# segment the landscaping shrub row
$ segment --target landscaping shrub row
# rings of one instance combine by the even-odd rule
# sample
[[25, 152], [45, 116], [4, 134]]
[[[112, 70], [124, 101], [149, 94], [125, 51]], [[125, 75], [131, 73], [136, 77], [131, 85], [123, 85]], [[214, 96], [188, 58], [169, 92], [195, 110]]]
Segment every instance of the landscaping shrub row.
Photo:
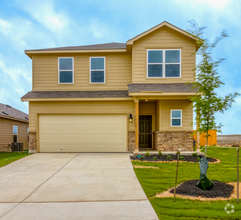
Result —
[[[134, 156], [132, 155], [130, 156], [131, 160], [142, 161], [176, 161], [177, 159], [177, 155], [170, 155], [172, 154], [166, 155], [161, 155], [156, 154], [152, 155], [138, 155]], [[193, 155], [180, 155], [179, 158], [180, 161], [193, 162], [199, 162], [199, 161], [203, 156], [199, 156], [195, 154]], [[216, 162], [217, 160], [217, 159], [209, 157], [209, 162]]]

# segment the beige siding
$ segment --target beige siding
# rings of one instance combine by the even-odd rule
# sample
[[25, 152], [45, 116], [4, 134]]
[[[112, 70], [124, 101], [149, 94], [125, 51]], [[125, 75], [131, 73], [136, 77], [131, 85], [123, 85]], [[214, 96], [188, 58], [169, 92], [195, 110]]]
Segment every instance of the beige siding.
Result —
[[[193, 70], [195, 67], [195, 55], [190, 55], [195, 52], [195, 45], [193, 41], [177, 32], [167, 27], [163, 27], [159, 29], [134, 42], [133, 49], [133, 75], [132, 79], [133, 83], [180, 83], [192, 81], [194, 80], [194, 74]], [[181, 49], [181, 78], [164, 78], [156, 79], [147, 78], [147, 49]]]
[[[159, 130], [162, 131], [192, 131], [193, 129], [192, 123], [193, 121], [193, 116], [192, 105], [190, 101], [186, 100], [161, 100], [160, 102], [159, 115], [160, 115], [159, 120]], [[171, 110], [175, 110], [173, 109], [178, 109], [182, 110], [182, 126], [180, 127], [171, 127]]]
[[[69, 54], [68, 57], [73, 57], [74, 57], [74, 84], [58, 84], [58, 57], [67, 57], [67, 56], [63, 54], [55, 54], [35, 55], [32, 57], [33, 63], [33, 91], [69, 91], [73, 90], [84, 91], [113, 90], [127, 90], [127, 84], [131, 82], [131, 70], [132, 64], [131, 57], [131, 53], [105, 53], [104, 55], [100, 53], [84, 53], [80, 54]], [[90, 84], [90, 72], [89, 61], [90, 57], [96, 57], [100, 56], [105, 57], [106, 67], [106, 83], [102, 84]]]
[[156, 106], [156, 130], [159, 131], [160, 129], [160, 122], [159, 124], [160, 116], [160, 110], [161, 112], [160, 102], [162, 101], [158, 100], [157, 99]]
[[16, 121], [7, 119], [0, 118], [0, 151], [10, 151], [11, 149], [9, 146], [9, 142], [10, 144], [13, 140], [13, 125], [19, 126], [18, 127], [18, 142], [24, 143], [23, 144], [23, 148], [26, 149], [28, 148], [27, 137], [27, 132], [28, 124], [26, 123]]
[[[134, 102], [132, 101], [101, 101], [97, 102], [93, 101], [88, 101], [90, 102], [30, 102], [29, 105], [29, 115], [30, 131], [37, 131], [37, 114], [128, 114], [128, 118], [130, 113], [134, 115]], [[134, 123], [129, 123], [129, 130], [134, 130]]]

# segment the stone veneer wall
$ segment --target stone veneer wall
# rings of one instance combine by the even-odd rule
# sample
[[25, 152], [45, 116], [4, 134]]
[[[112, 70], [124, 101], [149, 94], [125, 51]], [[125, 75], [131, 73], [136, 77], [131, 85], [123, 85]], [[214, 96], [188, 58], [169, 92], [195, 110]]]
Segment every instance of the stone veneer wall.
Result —
[[37, 149], [36, 140], [37, 142], [36, 137], [36, 132], [29, 132], [29, 153], [36, 153], [37, 151]]
[[179, 148], [183, 150], [184, 151], [193, 151], [193, 137], [190, 135], [194, 132], [190, 131], [158, 131], [154, 132], [154, 149], [158, 151], [160, 150], [163, 151], [177, 151], [178, 149]]
[[135, 149], [135, 131], [128, 131], [128, 151], [134, 151]]

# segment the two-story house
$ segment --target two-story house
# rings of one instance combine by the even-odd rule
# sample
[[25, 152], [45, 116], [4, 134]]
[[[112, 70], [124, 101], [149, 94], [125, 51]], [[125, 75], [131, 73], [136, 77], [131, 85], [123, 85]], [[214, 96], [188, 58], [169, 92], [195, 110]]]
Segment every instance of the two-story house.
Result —
[[140, 34], [124, 43], [113, 43], [32, 50], [24, 51], [32, 60], [32, 91], [22, 97], [22, 101], [29, 101], [29, 125], [30, 151], [45, 152], [116, 152], [139, 151], [139, 149], [153, 149], [165, 151], [173, 151], [180, 147], [184, 150], [192, 150], [192, 133], [193, 109], [189, 97], [197, 92], [185, 83], [194, 81], [195, 55], [192, 54], [199, 49], [197, 45], [197, 38], [183, 30], [178, 28], [167, 22], [162, 23]]

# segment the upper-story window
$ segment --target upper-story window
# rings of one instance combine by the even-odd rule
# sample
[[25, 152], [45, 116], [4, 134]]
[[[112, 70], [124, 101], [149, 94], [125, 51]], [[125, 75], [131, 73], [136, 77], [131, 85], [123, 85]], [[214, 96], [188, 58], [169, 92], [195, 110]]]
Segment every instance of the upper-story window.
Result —
[[90, 83], [105, 83], [105, 57], [90, 57]]
[[74, 73], [73, 62], [73, 57], [65, 57], [67, 58], [62, 57], [60, 58], [58, 58], [58, 63], [59, 79], [59, 83], [72, 83], [74, 82], [73, 77]]
[[175, 49], [176, 50], [170, 49], [163, 50], [155, 49], [156, 50], [152, 49], [151, 50], [147, 50], [147, 66], [148, 64], [147, 71], [147, 77], [150, 78], [171, 77], [180, 77], [181, 75], [181, 50]]

